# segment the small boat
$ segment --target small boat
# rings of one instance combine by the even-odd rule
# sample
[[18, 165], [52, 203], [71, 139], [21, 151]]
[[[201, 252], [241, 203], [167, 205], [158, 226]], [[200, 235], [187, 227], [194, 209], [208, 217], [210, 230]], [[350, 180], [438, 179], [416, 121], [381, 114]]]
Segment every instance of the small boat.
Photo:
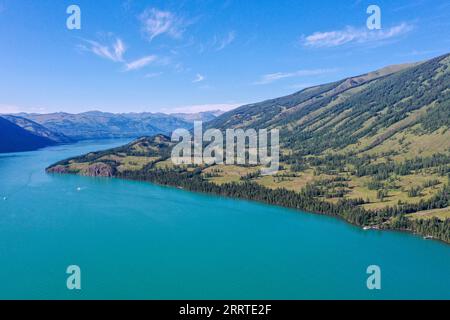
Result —
[[363, 227], [363, 230], [380, 230], [380, 227], [376, 225], [374, 226], [367, 226]]
[[431, 240], [435, 238], [432, 236], [424, 236], [423, 239], [426, 240]]

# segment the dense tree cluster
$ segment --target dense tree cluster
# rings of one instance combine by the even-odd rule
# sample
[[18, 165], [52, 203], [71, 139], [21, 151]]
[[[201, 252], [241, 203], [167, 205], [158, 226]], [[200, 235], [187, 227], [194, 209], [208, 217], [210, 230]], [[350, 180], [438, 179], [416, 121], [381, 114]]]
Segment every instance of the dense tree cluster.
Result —
[[438, 167], [442, 165], [446, 165], [450, 164], [450, 156], [443, 154], [436, 154], [431, 157], [417, 157], [411, 160], [407, 160], [402, 163], [398, 163], [393, 161], [385, 163], [357, 165], [353, 173], [358, 177], [367, 176], [371, 176], [378, 177], [380, 181], [386, 179], [391, 174], [402, 175], [400, 176], [408, 175], [415, 171], [423, 169]]
[[442, 221], [434, 217], [430, 219], [426, 219], [416, 220], [407, 219], [403, 214], [400, 217], [394, 220], [392, 224], [392, 228], [402, 230], [406, 230], [429, 237], [435, 238], [446, 242], [450, 242], [450, 218]]

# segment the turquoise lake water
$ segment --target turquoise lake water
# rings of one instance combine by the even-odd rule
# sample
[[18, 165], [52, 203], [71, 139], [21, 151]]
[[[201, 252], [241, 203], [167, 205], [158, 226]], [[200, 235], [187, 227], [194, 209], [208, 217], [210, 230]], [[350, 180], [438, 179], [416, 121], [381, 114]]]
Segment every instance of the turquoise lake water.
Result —
[[[450, 299], [450, 246], [436, 241], [427, 241], [418, 236], [397, 232], [364, 231], [337, 219], [254, 203], [198, 194], [137, 182], [74, 176], [47, 175], [43, 168], [57, 161], [72, 156], [120, 145], [127, 141], [113, 140], [84, 142], [73, 145], [53, 147], [33, 152], [0, 155], [0, 299], [292, 299], [407, 299]], [[70, 265], [80, 265], [82, 290], [70, 292], [66, 287], [66, 268]], [[381, 290], [369, 291], [366, 285], [366, 267], [377, 264], [381, 269]]]

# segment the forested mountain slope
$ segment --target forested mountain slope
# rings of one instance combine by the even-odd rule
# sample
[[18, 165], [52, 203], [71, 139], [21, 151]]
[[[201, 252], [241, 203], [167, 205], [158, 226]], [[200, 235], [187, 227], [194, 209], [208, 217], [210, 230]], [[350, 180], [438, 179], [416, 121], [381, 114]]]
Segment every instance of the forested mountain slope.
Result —
[[349, 150], [357, 152], [364, 152], [383, 144], [398, 133], [412, 132], [416, 135], [424, 135], [434, 133], [440, 128], [447, 128], [450, 122], [449, 99], [450, 95], [449, 78], [450, 56], [446, 55], [420, 64], [393, 66], [379, 71], [329, 84], [306, 89], [292, 95], [242, 107], [222, 115], [209, 123], [208, 127], [221, 129], [234, 128], [279, 128], [282, 141], [285, 148], [291, 149], [302, 155], [311, 154], [317, 155], [326, 152], [340, 152]]
[[450, 159], [450, 55], [445, 55], [422, 63], [394, 66], [363, 75], [324, 85], [306, 89], [292, 95], [242, 107], [222, 115], [208, 123], [208, 127], [224, 130], [232, 128], [255, 129], [280, 128], [281, 152], [281, 168], [275, 176], [262, 176], [258, 166], [218, 165], [197, 165], [175, 167], [170, 160], [170, 149], [172, 145], [167, 137], [143, 138], [122, 148], [65, 161], [49, 169], [50, 171], [96, 175], [94, 170], [85, 169], [97, 165], [106, 165], [113, 176], [143, 180], [182, 187], [187, 189], [249, 199], [326, 214], [336, 215], [354, 224], [376, 228], [393, 228], [416, 232], [450, 242], [450, 201], [449, 197]]
[[318, 110], [323, 105], [333, 101], [337, 103], [345, 100], [345, 98], [364, 89], [364, 85], [415, 65], [417, 64], [405, 64], [388, 67], [363, 75], [342, 80], [336, 82], [304, 89], [293, 94], [283, 97], [269, 100], [258, 103], [246, 105], [226, 113], [218, 117], [213, 121], [210, 122], [209, 127], [218, 128], [244, 127], [259, 128], [266, 128], [270, 126], [276, 126], [289, 121], [289, 119], [296, 120]]

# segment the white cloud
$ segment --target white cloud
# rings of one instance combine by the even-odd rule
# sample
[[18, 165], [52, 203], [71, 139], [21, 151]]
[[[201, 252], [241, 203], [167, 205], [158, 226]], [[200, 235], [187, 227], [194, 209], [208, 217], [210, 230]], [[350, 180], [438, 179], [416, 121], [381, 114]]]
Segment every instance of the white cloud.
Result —
[[338, 70], [336, 69], [313, 69], [311, 70], [300, 70], [293, 72], [280, 72], [268, 74], [263, 75], [258, 81], [253, 84], [258, 85], [262, 85], [271, 83], [282, 79], [289, 78], [307, 76], [316, 76], [329, 73], [335, 72]]
[[220, 51], [227, 47], [229, 45], [235, 40], [236, 36], [234, 31], [230, 31], [224, 38], [219, 41], [216, 49], [218, 51]]
[[385, 40], [399, 36], [411, 31], [413, 27], [405, 22], [396, 26], [387, 29], [375, 30], [370, 30], [366, 28], [355, 28], [349, 26], [342, 30], [331, 31], [327, 32], [316, 32], [304, 38], [303, 41], [304, 46], [316, 48], [325, 47], [334, 47], [343, 45], [349, 43], [365, 43]]
[[42, 107], [23, 107], [14, 105], [4, 104], [0, 104], [0, 114], [12, 114], [24, 112], [29, 113], [43, 113], [47, 111], [46, 108]]
[[155, 8], [149, 8], [144, 11], [139, 17], [141, 21], [143, 31], [150, 41], [156, 37], [165, 34], [173, 38], [180, 38], [183, 34], [185, 25], [184, 21], [173, 13], [169, 11], [162, 11]]
[[89, 40], [84, 40], [84, 44], [78, 45], [81, 49], [92, 53], [99, 57], [103, 58], [114, 62], [123, 64], [125, 71], [131, 71], [140, 69], [154, 62], [159, 61], [158, 57], [155, 55], [151, 55], [145, 56], [139, 59], [131, 61], [127, 61], [124, 57], [124, 55], [127, 50], [125, 43], [119, 38], [115, 38], [110, 45], [106, 45], [101, 43], [97, 41]]
[[122, 40], [117, 37], [114, 42], [110, 45], [105, 45], [100, 43], [96, 41], [88, 40], [84, 41], [89, 45], [79, 45], [82, 49], [93, 53], [98, 56], [102, 58], [110, 60], [114, 62], [123, 62], [123, 56], [126, 51], [126, 47]]
[[205, 76], [201, 75], [202, 74], [197, 74], [195, 80], [194, 78], [193, 83], [197, 83], [201, 82], [205, 80]]
[[183, 106], [172, 108], [168, 108], [161, 110], [161, 112], [174, 113], [195, 113], [209, 111], [214, 111], [218, 110], [225, 111], [229, 111], [236, 108], [241, 106], [245, 104], [229, 104], [225, 103], [223, 104], [209, 104], [193, 105]]
[[0, 104], [0, 114], [9, 114], [22, 112], [22, 109], [16, 106], [12, 105], [8, 105]]
[[437, 50], [413, 50], [406, 53], [400, 54], [398, 55], [402, 56], [415, 56], [432, 55], [439, 55], [437, 54], [441, 51]]
[[128, 71], [137, 70], [142, 68], [148, 65], [156, 60], [158, 58], [154, 55], [150, 55], [133, 61], [126, 63], [125, 64], [125, 70]]

